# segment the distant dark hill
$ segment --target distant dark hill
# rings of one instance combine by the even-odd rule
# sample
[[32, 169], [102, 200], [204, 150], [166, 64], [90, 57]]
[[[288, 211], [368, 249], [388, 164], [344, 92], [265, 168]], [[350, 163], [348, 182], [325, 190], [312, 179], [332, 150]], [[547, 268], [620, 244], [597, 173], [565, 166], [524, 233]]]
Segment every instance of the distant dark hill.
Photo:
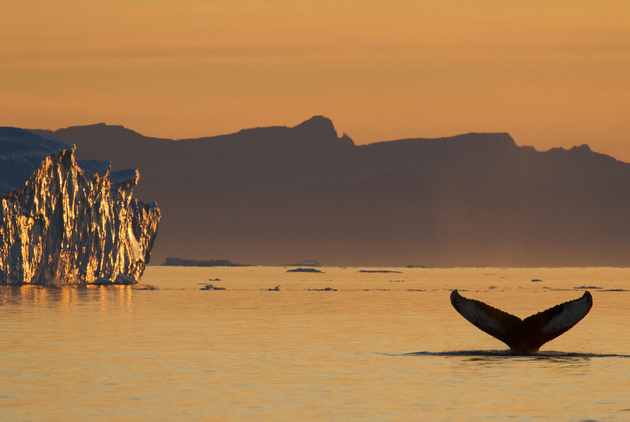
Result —
[[315, 117], [295, 127], [275, 127], [248, 129], [232, 134], [199, 139], [171, 140], [146, 137], [119, 126], [96, 125], [70, 128], [45, 133], [77, 144], [77, 158], [111, 160], [118, 168], [139, 167], [142, 180], [135, 195], [157, 200], [163, 215], [151, 263], [161, 263], [169, 255], [201, 260], [225, 256], [233, 261], [266, 264], [296, 263], [310, 256], [326, 265], [549, 266], [630, 265], [630, 165], [592, 151], [586, 146], [540, 152], [530, 147], [518, 147], [508, 134], [468, 134], [442, 139], [409, 139], [356, 146], [346, 134], [339, 138], [330, 119]]

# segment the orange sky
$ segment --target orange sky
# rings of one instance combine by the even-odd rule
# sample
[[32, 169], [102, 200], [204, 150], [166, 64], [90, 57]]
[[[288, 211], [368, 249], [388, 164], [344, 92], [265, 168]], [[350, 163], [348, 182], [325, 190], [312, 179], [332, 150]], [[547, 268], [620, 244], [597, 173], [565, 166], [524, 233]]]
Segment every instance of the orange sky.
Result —
[[317, 113], [331, 118], [339, 132], [347, 132], [358, 144], [409, 137], [437, 137], [469, 132], [509, 132], [519, 145], [532, 145], [541, 150], [589, 143], [593, 149], [630, 162], [630, 1], [624, 0], [464, 1], [372, 0], [351, 1], [245, 0], [112, 0], [105, 2], [90, 0], [9, 0], [0, 15], [0, 125], [55, 129], [68, 126], [102, 122], [120, 124], [150, 136], [181, 138], [229, 133], [248, 127], [297, 124]]

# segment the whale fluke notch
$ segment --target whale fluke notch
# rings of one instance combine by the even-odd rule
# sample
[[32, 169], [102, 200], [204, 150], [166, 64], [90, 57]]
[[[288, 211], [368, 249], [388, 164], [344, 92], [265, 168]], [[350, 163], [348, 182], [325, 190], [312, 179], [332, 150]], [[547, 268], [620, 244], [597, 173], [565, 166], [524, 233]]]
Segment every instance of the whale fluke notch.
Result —
[[526, 318], [524, 320], [476, 300], [465, 298], [455, 289], [451, 294], [450, 298], [453, 306], [463, 317], [478, 328], [508, 345], [513, 352], [527, 354], [536, 353], [542, 345], [565, 333], [587, 315], [593, 304], [591, 293], [586, 290], [581, 298], [563, 303]]

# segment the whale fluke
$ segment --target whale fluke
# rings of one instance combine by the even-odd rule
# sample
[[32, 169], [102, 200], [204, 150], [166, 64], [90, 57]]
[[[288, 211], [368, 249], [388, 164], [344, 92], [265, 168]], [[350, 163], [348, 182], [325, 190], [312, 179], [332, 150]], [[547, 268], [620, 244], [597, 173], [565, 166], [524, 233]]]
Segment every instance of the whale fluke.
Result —
[[526, 318], [524, 320], [476, 300], [466, 298], [460, 295], [456, 289], [450, 295], [452, 306], [467, 320], [480, 329], [508, 345], [513, 352], [526, 354], [538, 352], [541, 346], [569, 330], [588, 314], [592, 306], [592, 296], [587, 290], [581, 298], [566, 302]]

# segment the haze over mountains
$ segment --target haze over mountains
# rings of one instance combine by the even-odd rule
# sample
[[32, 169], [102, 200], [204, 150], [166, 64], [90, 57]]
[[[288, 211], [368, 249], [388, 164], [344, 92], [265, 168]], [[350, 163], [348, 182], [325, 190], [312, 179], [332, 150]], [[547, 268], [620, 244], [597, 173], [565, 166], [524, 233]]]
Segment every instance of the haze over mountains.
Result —
[[356, 146], [347, 135], [339, 136], [330, 120], [318, 115], [294, 127], [274, 127], [250, 129], [227, 135], [178, 141], [145, 137], [124, 127], [101, 124], [41, 132], [77, 144], [77, 158], [111, 160], [118, 170], [131, 167], [140, 169], [141, 182], [136, 189], [137, 198], [156, 200], [163, 211], [151, 264], [160, 264], [169, 256], [197, 259], [222, 259], [251, 264], [284, 264], [314, 258], [324, 265], [525, 266], [630, 266], [630, 165], [591, 151], [587, 146], [541, 152], [529, 147], [519, 147], [507, 133], [470, 134], [438, 139], [408, 139]]

